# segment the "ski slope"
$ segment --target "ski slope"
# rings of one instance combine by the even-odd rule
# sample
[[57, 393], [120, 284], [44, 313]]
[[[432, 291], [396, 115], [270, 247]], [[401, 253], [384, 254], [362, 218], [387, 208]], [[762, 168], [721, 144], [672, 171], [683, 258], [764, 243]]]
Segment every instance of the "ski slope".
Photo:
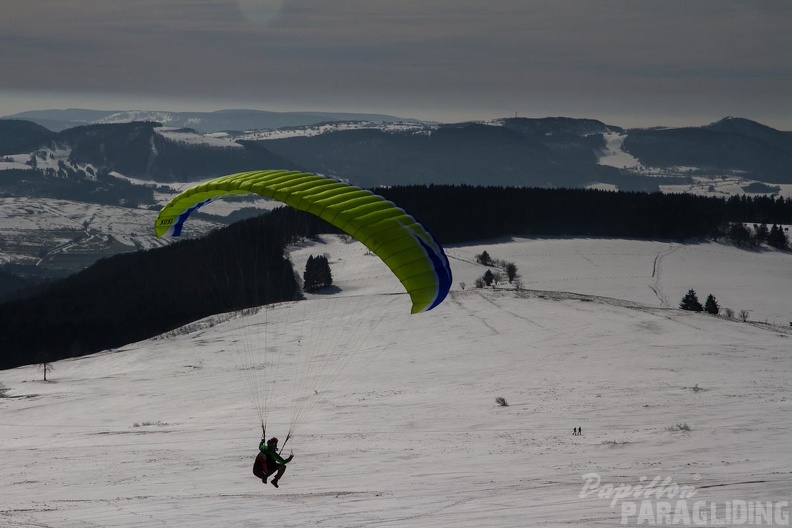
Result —
[[[35, 366], [0, 372], [0, 381], [11, 390], [0, 402], [0, 527], [69, 527], [368, 526], [453, 527], [606, 526], [639, 524], [637, 514], [623, 516], [643, 501], [599, 496], [605, 486], [638, 485], [658, 478], [695, 491], [691, 499], [649, 497], [654, 525], [686, 520], [660, 513], [683, 502], [690, 508], [688, 525], [701, 525], [691, 513], [695, 502], [715, 505], [710, 521], [726, 521], [726, 505], [770, 503], [770, 519], [783, 524], [792, 487], [792, 327], [790, 253], [743, 251], [714, 243], [688, 244], [602, 239], [518, 239], [447, 248], [455, 277], [450, 298], [431, 313], [409, 315], [409, 301], [383, 264], [356, 243], [331, 237], [293, 249], [292, 258], [299, 270], [309, 255], [328, 253], [338, 293], [312, 296], [301, 304], [312, 308], [341, 299], [365, 299], [355, 317], [365, 335], [334, 383], [322, 390], [312, 413], [286, 448], [296, 454], [277, 490], [250, 474], [261, 432], [233, 350], [243, 328], [262, 341], [262, 314], [211, 318], [177, 332], [95, 355], [56, 363], [47, 383]], [[474, 289], [473, 282], [487, 270], [474, 259], [482, 251], [518, 266], [522, 288]], [[690, 287], [703, 299], [712, 292], [724, 306], [752, 311], [748, 323], [675, 309]], [[287, 359], [279, 376], [268, 433], [285, 436], [293, 370]], [[320, 310], [294, 311], [284, 331], [317, 335], [343, 322]], [[584, 487], [594, 473], [600, 478], [600, 488]], [[494, 398], [505, 397], [509, 406], [497, 406]]]

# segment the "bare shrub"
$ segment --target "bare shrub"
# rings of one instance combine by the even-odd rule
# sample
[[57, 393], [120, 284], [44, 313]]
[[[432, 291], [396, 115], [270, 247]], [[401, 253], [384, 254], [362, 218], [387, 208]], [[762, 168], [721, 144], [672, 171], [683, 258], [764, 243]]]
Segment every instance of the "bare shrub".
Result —
[[734, 319], [735, 314], [734, 310], [730, 308], [723, 308], [723, 312], [724, 316], [730, 319]]
[[602, 442], [602, 445], [604, 445], [608, 446], [612, 448], [618, 447], [622, 447], [631, 444], [631, 442], [624, 440], [607, 440]]
[[0, 383], [0, 398], [3, 398], [8, 397], [8, 393], [11, 389], [5, 385], [1, 382]]
[[674, 426], [668, 427], [667, 430], [671, 432], [687, 432], [691, 431], [691, 429], [686, 422], [681, 424], [677, 424]]
[[747, 322], [750, 312], [749, 310], [740, 310], [738, 314], [739, 317], [741, 321], [746, 322]]
[[141, 422], [143, 423], [138, 422], [134, 423], [133, 426], [134, 428], [155, 426], [160, 427], [168, 426], [170, 424], [159, 421], [151, 422], [152, 421], [149, 421], [145, 422]]
[[500, 396], [498, 397], [496, 397], [495, 400], [497, 405], [503, 407], [508, 406], [508, 404], [505, 398]]

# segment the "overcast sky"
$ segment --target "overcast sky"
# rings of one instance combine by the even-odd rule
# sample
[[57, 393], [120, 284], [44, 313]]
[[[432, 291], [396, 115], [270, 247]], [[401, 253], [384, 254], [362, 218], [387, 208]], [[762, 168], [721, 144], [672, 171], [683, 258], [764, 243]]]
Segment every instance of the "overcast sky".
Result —
[[729, 115], [751, 118], [783, 130], [792, 130], [792, 0], [166, 0], [4, 0], [0, 16], [0, 116], [31, 109], [76, 107], [104, 109], [214, 110], [232, 108], [374, 112], [450, 122], [510, 116], [541, 117], [555, 115], [598, 118], [610, 124], [625, 126], [705, 124]]

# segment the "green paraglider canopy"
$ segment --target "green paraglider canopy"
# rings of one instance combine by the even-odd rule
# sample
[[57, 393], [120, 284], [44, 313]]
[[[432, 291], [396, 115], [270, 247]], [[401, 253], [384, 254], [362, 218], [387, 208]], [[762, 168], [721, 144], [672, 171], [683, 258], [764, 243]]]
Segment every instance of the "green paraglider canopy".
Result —
[[412, 300], [412, 313], [428, 311], [440, 304], [448, 293], [452, 279], [449, 262], [441, 246], [429, 232], [401, 208], [373, 193], [337, 180], [314, 174], [280, 170], [267, 170], [232, 174], [207, 181], [184, 191], [171, 200], [160, 212], [155, 223], [156, 236], [179, 236], [185, 222], [192, 212], [217, 199], [229, 196], [252, 193], [280, 201], [296, 209], [312, 213], [357, 239], [382, 260], [399, 279]]

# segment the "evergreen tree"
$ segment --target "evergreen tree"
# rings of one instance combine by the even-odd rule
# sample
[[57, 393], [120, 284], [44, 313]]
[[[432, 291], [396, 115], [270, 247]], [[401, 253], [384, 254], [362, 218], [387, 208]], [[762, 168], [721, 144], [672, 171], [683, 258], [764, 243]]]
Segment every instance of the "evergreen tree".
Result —
[[767, 225], [764, 223], [757, 225], [755, 223], [754, 228], [755, 238], [758, 243], [766, 242], [769, 236], [769, 231]]
[[715, 298], [712, 294], [709, 294], [705, 302], [704, 307], [704, 311], [709, 314], [718, 315], [720, 311], [720, 307]]
[[488, 269], [485, 273], [482, 278], [485, 284], [488, 286], [492, 285], [493, 281], [494, 281], [495, 277], [491, 270]]
[[697, 297], [696, 292], [691, 288], [686, 295], [685, 295], [680, 303], [679, 307], [684, 310], [694, 311], [699, 312], [703, 311], [703, 307], [699, 301]]
[[492, 260], [490, 256], [486, 250], [480, 254], [476, 255], [476, 258], [477, 262], [483, 265], [488, 266], [492, 265]]
[[778, 226], [779, 225], [774, 224], [771, 228], [767, 237], [767, 243], [771, 246], [780, 249], [786, 249], [789, 244], [788, 238], [783, 228]]
[[309, 256], [303, 276], [304, 287], [304, 291], [309, 292], [314, 292], [329, 286], [333, 284], [332, 275], [327, 257], [321, 255], [315, 257]]
[[753, 240], [751, 231], [743, 224], [738, 222], [731, 225], [728, 236], [731, 241], [738, 247], [742, 247], [752, 245]]

